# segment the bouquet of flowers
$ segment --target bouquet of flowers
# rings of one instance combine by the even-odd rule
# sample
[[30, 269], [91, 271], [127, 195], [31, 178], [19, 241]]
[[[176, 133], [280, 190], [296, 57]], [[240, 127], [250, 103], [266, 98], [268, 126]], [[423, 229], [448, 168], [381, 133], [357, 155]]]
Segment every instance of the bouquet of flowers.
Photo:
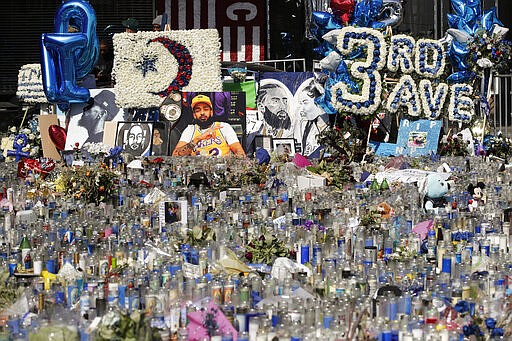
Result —
[[157, 329], [151, 327], [149, 321], [144, 314], [138, 311], [135, 311], [130, 314], [112, 311], [103, 316], [96, 332], [96, 341], [113, 340], [161, 340], [161, 337]]
[[2, 151], [2, 155], [5, 159], [6, 162], [13, 162], [16, 158], [16, 154], [23, 155], [27, 155], [24, 157], [30, 157], [35, 158], [39, 157], [42, 151], [41, 144], [41, 135], [37, 118], [36, 116], [27, 122], [26, 127], [20, 127], [20, 128], [13, 126], [9, 127], [7, 136], [4, 136], [1, 140], [0, 148]]
[[88, 166], [64, 168], [54, 183], [56, 191], [62, 193], [64, 197], [84, 200], [88, 203], [93, 203], [97, 204], [108, 201], [112, 197], [115, 192], [118, 179], [119, 173], [109, 168], [104, 164], [93, 164]]
[[512, 64], [512, 44], [510, 41], [503, 39], [503, 35], [494, 33], [490, 34], [484, 30], [479, 30], [468, 44], [468, 49], [470, 52], [467, 58], [468, 63], [471, 69], [476, 72], [488, 68], [498, 73], [509, 72]]
[[512, 153], [512, 141], [508, 138], [503, 136], [503, 135], [500, 131], [496, 136], [488, 135], [484, 137], [483, 145], [486, 155], [493, 155], [500, 158], [507, 159]]
[[468, 144], [462, 138], [457, 135], [449, 136], [451, 135], [445, 135], [442, 139], [440, 145], [439, 154], [442, 156], [462, 156], [464, 157], [469, 155]]
[[289, 257], [291, 252], [287, 247], [285, 242], [279, 239], [274, 235], [268, 233], [264, 233], [258, 238], [253, 240], [246, 246], [246, 250], [245, 257], [249, 262], [259, 264], [266, 264], [271, 265], [276, 258], [281, 257]]

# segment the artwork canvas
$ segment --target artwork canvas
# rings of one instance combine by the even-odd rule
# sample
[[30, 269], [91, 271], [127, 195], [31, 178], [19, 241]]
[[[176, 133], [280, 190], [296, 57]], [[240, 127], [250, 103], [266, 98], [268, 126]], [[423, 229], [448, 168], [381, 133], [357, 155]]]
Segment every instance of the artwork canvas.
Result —
[[135, 157], [145, 156], [149, 156], [150, 152], [153, 133], [153, 122], [118, 122], [116, 142], [116, 146], [121, 146], [125, 152]]
[[[223, 155], [227, 152], [224, 146], [224, 139], [231, 141], [238, 140], [245, 151], [246, 123], [245, 94], [241, 92], [182, 92], [180, 103], [177, 96], [172, 100], [166, 99], [162, 105], [160, 116], [161, 121], [166, 120], [171, 124], [169, 137], [170, 141], [169, 153], [172, 155], [179, 141], [191, 142], [193, 138], [197, 143], [197, 150], [193, 150], [193, 155], [201, 153], [201, 155]], [[212, 109], [212, 114], [208, 121], [202, 122], [194, 118], [194, 106], [200, 103], [204, 103]], [[215, 130], [212, 136], [204, 137], [210, 127]], [[225, 133], [225, 129], [229, 129], [228, 133], [236, 135], [236, 139], [229, 138]], [[204, 96], [202, 101], [197, 101], [198, 96]], [[191, 130], [193, 132], [192, 136], [188, 135]], [[213, 126], [217, 122], [221, 123]]]
[[116, 105], [113, 89], [91, 89], [90, 91], [92, 100], [88, 103], [80, 103], [72, 104], [67, 118], [68, 122], [67, 127], [66, 150], [73, 150], [77, 142], [81, 148], [86, 142], [93, 143], [103, 143], [104, 123], [111, 121], [122, 121], [126, 119], [124, 110], [120, 108]]

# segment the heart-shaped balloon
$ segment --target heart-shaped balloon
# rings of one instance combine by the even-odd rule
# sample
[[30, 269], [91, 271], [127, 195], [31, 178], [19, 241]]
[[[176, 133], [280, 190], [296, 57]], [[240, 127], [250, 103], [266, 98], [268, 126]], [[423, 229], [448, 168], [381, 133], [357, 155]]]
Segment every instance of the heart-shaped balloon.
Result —
[[330, 3], [330, 7], [332, 10], [334, 15], [341, 20], [344, 24], [349, 22], [354, 11], [355, 5], [355, 0], [331, 0]]
[[57, 125], [50, 125], [48, 129], [49, 135], [56, 148], [61, 151], [64, 150], [66, 141], [67, 134], [65, 129], [64, 128]]

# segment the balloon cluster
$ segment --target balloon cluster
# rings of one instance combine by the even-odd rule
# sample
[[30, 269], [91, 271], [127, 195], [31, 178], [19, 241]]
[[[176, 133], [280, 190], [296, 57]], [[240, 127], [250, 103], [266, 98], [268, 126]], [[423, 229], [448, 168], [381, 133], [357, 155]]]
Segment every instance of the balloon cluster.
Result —
[[450, 46], [448, 53], [451, 63], [456, 71], [448, 77], [448, 81], [455, 83], [465, 82], [471, 79], [475, 76], [468, 64], [467, 57], [470, 52], [468, 45], [471, 41], [477, 37], [477, 33], [483, 30], [487, 35], [491, 36], [496, 35], [501, 37], [508, 31], [499, 20], [497, 16], [496, 6], [483, 12], [481, 0], [451, 0], [451, 5], [453, 10], [453, 14], [448, 14], [448, 23], [450, 27], [447, 31], [447, 35], [444, 39]]
[[402, 20], [402, 0], [330, 0], [330, 12], [318, 11], [311, 12], [311, 22], [312, 20], [311, 32], [315, 38], [320, 41], [325, 34], [334, 29], [338, 29], [348, 25], [361, 27], [380, 28], [393, 27], [399, 25]]
[[311, 18], [310, 35], [322, 43], [313, 50], [324, 57], [320, 62], [321, 69], [328, 74], [324, 86], [325, 90], [322, 96], [316, 98], [315, 102], [326, 112], [333, 115], [338, 111], [331, 105], [331, 87], [338, 82], [342, 82], [348, 85], [352, 92], [356, 93], [360, 92], [359, 85], [350, 77], [345, 60], [353, 60], [361, 57], [364, 53], [363, 48], [359, 48], [347, 55], [342, 56], [336, 47], [337, 41], [337, 36], [342, 28], [346, 26], [352, 26], [376, 28], [385, 28], [399, 25], [402, 19], [402, 0], [329, 0], [330, 11], [312, 11]]
[[87, 102], [90, 96], [89, 90], [77, 85], [77, 81], [82, 79], [89, 74], [98, 61], [99, 55], [99, 45], [96, 33], [96, 18], [94, 10], [87, 0], [71, 0], [63, 3], [57, 11], [54, 22], [54, 33], [45, 33], [41, 35], [41, 66], [44, 91], [49, 102], [58, 104], [60, 108], [66, 110], [70, 103], [80, 103]]

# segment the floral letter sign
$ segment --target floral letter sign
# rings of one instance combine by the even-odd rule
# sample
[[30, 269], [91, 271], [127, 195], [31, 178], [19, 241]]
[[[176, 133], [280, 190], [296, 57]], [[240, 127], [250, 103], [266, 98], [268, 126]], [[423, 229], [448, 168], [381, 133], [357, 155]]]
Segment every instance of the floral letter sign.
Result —
[[113, 41], [115, 55], [113, 73], [116, 82], [115, 87], [117, 105], [124, 108], [141, 108], [158, 107], [166, 96], [172, 91], [198, 91], [215, 92], [222, 91], [222, 87], [220, 63], [220, 44], [217, 30], [210, 29], [206, 30], [195, 30], [152, 32], [122, 33], [114, 35]]

